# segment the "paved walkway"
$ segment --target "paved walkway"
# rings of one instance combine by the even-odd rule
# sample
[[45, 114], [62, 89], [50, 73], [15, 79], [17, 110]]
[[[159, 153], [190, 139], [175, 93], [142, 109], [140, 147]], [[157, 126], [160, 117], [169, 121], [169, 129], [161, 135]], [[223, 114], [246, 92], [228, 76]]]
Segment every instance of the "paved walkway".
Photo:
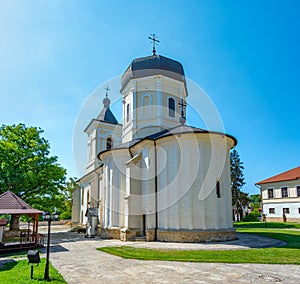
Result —
[[110, 255], [96, 250], [96, 248], [103, 246], [128, 245], [140, 247], [184, 249], [245, 249], [245, 253], [248, 248], [255, 247], [263, 247], [283, 244], [275, 240], [249, 235], [239, 234], [239, 240], [224, 243], [190, 244], [167, 243], [153, 242], [128, 242], [126, 243], [114, 240], [87, 239], [81, 234], [73, 233], [53, 228], [51, 253], [50, 258], [52, 263], [60, 272], [69, 284], [82, 283], [86, 283], [90, 284], [97, 283], [198, 283], [247, 283], [300, 283], [300, 270], [298, 265], [278, 265], [244, 264], [192, 263], [182, 262], [130, 260]]

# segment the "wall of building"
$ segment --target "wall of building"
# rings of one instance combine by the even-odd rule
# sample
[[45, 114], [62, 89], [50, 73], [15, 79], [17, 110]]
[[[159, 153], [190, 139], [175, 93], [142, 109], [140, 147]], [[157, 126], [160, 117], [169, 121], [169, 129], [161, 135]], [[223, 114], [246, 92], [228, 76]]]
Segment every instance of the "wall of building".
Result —
[[[265, 214], [268, 220], [278, 221], [282, 221], [284, 211], [287, 221], [300, 221], [300, 196], [297, 195], [297, 189], [300, 185], [300, 179], [295, 180], [286, 181], [264, 184], [261, 185], [262, 198], [263, 210], [263, 214]], [[288, 197], [282, 197], [282, 188], [287, 187]], [[269, 198], [268, 193], [268, 189], [273, 189], [273, 198]]]

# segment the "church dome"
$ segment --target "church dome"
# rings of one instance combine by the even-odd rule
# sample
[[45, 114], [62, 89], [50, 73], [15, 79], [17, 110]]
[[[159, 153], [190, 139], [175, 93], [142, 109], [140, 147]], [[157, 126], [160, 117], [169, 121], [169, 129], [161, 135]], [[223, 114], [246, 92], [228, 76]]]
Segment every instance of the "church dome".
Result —
[[122, 77], [122, 88], [124, 88], [130, 79], [143, 77], [161, 74], [172, 78], [178, 80], [185, 82], [185, 78], [184, 71], [183, 67], [181, 63], [172, 59], [159, 55], [152, 55], [150, 56], [134, 59], [125, 72]]

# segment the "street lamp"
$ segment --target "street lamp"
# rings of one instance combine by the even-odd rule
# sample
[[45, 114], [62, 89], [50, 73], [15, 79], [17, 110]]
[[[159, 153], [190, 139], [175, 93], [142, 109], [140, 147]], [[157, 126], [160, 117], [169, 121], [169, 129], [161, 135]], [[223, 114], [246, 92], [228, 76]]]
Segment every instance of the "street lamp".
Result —
[[51, 221], [55, 221], [58, 220], [59, 216], [60, 215], [56, 212], [53, 214], [48, 213], [50, 212], [44, 212], [42, 215], [43, 220], [48, 222], [48, 230], [47, 247], [46, 264], [44, 276], [44, 280], [49, 281], [51, 280], [49, 276], [49, 263], [50, 245], [50, 233]]

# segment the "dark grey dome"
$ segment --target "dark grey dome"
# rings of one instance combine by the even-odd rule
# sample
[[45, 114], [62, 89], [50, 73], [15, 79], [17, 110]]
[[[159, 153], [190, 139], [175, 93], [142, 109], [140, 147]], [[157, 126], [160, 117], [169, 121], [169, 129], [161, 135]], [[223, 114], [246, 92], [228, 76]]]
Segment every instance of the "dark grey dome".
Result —
[[182, 64], [172, 59], [159, 55], [152, 55], [150, 56], [134, 59], [125, 72], [122, 77], [122, 88], [127, 84], [130, 79], [160, 74], [185, 82], [185, 78], [184, 71]]

